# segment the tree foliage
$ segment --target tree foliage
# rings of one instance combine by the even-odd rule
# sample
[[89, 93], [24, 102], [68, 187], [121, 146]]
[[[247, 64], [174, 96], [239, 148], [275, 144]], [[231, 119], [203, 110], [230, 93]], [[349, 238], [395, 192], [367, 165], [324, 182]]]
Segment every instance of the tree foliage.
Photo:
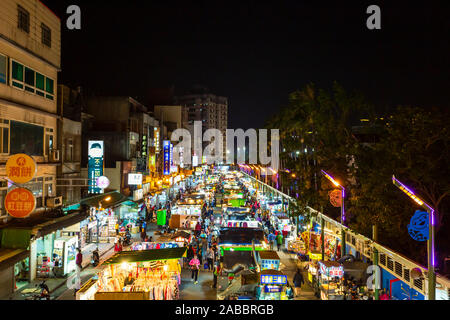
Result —
[[[267, 122], [268, 127], [280, 129], [280, 154], [282, 166], [288, 170], [279, 170], [284, 184], [289, 187], [291, 196], [298, 197], [298, 202], [292, 211], [293, 215], [305, 214], [307, 206], [317, 209], [338, 220], [340, 209], [332, 207], [328, 200], [328, 192], [335, 187], [320, 174], [322, 169], [334, 176], [349, 192], [346, 201], [349, 226], [358, 232], [370, 237], [372, 225], [377, 223], [380, 231], [379, 240], [388, 246], [422, 262], [427, 257], [424, 253], [425, 245], [420, 245], [409, 237], [406, 226], [416, 208], [411, 200], [391, 183], [393, 174], [414, 190], [428, 203], [436, 209], [438, 238], [442, 240], [441, 250], [446, 252], [448, 239], [444, 236], [443, 227], [447, 219], [445, 213], [448, 209], [450, 191], [449, 182], [449, 114], [438, 110], [426, 110], [415, 107], [398, 107], [391, 115], [377, 115], [371, 105], [365, 102], [360, 95], [346, 92], [341, 86], [335, 83], [330, 91], [317, 89], [312, 83], [289, 95], [289, 105]], [[356, 129], [366, 133], [374, 139], [368, 142], [355, 133]], [[366, 126], [361, 126], [360, 118], [367, 118]]]

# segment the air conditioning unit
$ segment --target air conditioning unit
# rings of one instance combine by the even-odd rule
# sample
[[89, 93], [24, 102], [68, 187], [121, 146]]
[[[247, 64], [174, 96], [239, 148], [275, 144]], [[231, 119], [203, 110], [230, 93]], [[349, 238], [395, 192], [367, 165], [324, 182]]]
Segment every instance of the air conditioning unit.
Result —
[[46, 206], [50, 208], [55, 208], [61, 206], [62, 206], [62, 196], [58, 196], [60, 197], [48, 197], [46, 200]]
[[60, 151], [55, 149], [52, 149], [50, 153], [50, 161], [53, 162], [58, 162], [60, 159]]

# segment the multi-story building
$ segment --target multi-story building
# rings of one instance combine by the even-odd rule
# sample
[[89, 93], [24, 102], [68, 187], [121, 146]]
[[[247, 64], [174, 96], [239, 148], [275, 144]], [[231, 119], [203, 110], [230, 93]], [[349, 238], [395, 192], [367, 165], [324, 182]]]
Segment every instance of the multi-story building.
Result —
[[226, 149], [226, 130], [228, 127], [228, 99], [211, 93], [207, 88], [201, 87], [196, 87], [189, 91], [186, 95], [175, 97], [175, 103], [183, 106], [186, 110], [187, 116], [188, 127], [193, 137], [193, 126], [195, 121], [201, 121], [203, 132], [212, 128], [220, 130], [224, 139], [223, 144], [224, 152]]
[[[57, 75], [60, 70], [60, 34], [61, 22], [57, 16], [37, 0], [1, 0], [0, 5], [0, 174], [2, 178], [0, 190], [0, 235], [0, 297], [11, 294], [16, 286], [15, 266], [20, 262], [28, 269], [19, 276], [20, 280], [33, 280], [36, 275], [36, 258], [40, 249], [36, 247], [36, 240], [55, 230], [48, 220], [44, 228], [43, 210], [50, 214], [49, 200], [57, 195], [56, 190], [57, 169], [59, 162], [58, 137], [58, 119], [56, 95]], [[36, 208], [27, 219], [13, 219], [6, 212], [3, 206], [6, 193], [16, 186], [6, 180], [5, 164], [9, 156], [18, 153], [25, 153], [33, 157], [37, 165], [37, 171], [32, 181], [21, 186], [31, 190], [36, 200]]]
[[[136, 186], [128, 184], [128, 174], [138, 173], [143, 175], [144, 182], [150, 174], [149, 165], [151, 151], [150, 148], [154, 146], [154, 136], [155, 132], [154, 128], [159, 126], [146, 107], [131, 97], [122, 96], [114, 97], [92, 97], [87, 100], [87, 111], [93, 118], [91, 125], [83, 135], [82, 149], [83, 153], [82, 160], [84, 171], [87, 164], [87, 152], [88, 140], [99, 140], [104, 141], [104, 160], [105, 172], [108, 172], [110, 180], [120, 181], [120, 191], [126, 195], [132, 195], [136, 189]], [[111, 176], [120, 174], [120, 178]]]
[[76, 90], [64, 85], [58, 85], [57, 97], [58, 105], [58, 113], [60, 116], [58, 131], [58, 150], [61, 150], [60, 156], [61, 164], [58, 168], [57, 193], [62, 196], [64, 207], [70, 207], [79, 203], [81, 199], [81, 146], [82, 126], [81, 117], [83, 109], [85, 109], [84, 102], [80, 86]]

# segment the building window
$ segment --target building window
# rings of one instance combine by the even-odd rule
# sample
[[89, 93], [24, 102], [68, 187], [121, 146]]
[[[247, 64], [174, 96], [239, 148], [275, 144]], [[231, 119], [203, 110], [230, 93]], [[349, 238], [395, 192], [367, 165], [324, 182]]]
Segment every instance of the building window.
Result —
[[9, 120], [0, 119], [0, 153], [3, 154], [9, 154]]
[[41, 74], [30, 68], [16, 61], [11, 60], [11, 85], [17, 88], [22, 89], [28, 92], [36, 94], [51, 100], [54, 100], [54, 80]]
[[50, 48], [51, 46], [51, 29], [47, 26], [45, 24], [41, 23], [41, 37], [42, 43]]
[[1, 54], [0, 55], [0, 83], [6, 84], [7, 82], [7, 57]]
[[19, 5], [18, 6], [18, 28], [28, 33], [29, 33], [30, 25], [30, 17], [29, 12]]
[[70, 162], [74, 161], [73, 160], [73, 140], [72, 138], [68, 138], [66, 142], [66, 150], [65, 161]]
[[26, 91], [34, 93], [35, 91], [34, 87], [35, 87], [35, 71], [27, 67], [25, 67], [25, 89]]
[[43, 199], [44, 181], [43, 177], [39, 177], [41, 178], [35, 178], [25, 185], [25, 187], [31, 191], [35, 197], [36, 199], [36, 208], [39, 208], [43, 206]]
[[26, 123], [17, 121], [10, 121], [10, 137], [11, 135], [10, 152], [12, 154], [21, 153], [25, 153], [30, 155], [41, 156], [43, 155], [44, 145], [43, 146], [44, 132], [44, 128], [41, 126]]
[[45, 156], [49, 156], [51, 152], [52, 149], [54, 149], [53, 140], [54, 138], [53, 133], [53, 129], [49, 128], [46, 128], [45, 131], [45, 145], [44, 154]]

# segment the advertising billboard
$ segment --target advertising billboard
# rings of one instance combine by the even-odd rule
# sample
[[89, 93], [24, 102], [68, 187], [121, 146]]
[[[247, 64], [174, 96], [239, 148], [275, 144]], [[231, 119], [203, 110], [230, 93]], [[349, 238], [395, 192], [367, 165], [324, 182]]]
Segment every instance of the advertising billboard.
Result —
[[104, 148], [104, 141], [98, 141], [88, 140], [88, 167], [89, 189], [89, 193], [101, 193], [102, 189], [97, 186], [97, 179], [103, 175]]
[[164, 140], [163, 143], [163, 174], [166, 175], [170, 175], [171, 166], [170, 151], [170, 141], [168, 140]]
[[128, 185], [141, 185], [142, 183], [142, 174], [129, 173], [128, 176]]

